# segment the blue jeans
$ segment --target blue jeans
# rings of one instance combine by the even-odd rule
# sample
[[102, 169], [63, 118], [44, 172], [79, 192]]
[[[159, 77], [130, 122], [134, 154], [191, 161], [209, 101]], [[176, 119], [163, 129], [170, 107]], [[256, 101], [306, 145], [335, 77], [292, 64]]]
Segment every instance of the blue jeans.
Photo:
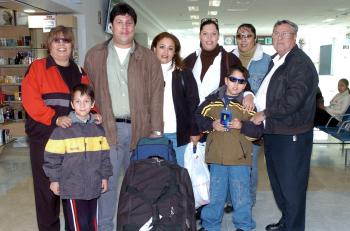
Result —
[[241, 229], [245, 231], [250, 231], [255, 224], [252, 218], [252, 206], [250, 192], [250, 178], [251, 166], [231, 166], [215, 164], [210, 164], [210, 203], [203, 207], [201, 214], [202, 226], [208, 231], [220, 231], [224, 211], [223, 210], [228, 193], [230, 193], [234, 210], [232, 214], [232, 219], [233, 223], [237, 229]]
[[260, 146], [258, 145], [253, 144], [252, 148], [252, 161], [251, 180], [251, 189], [250, 193], [251, 193], [252, 206], [254, 206], [256, 202], [256, 196], [258, 180], [258, 159], [260, 150]]
[[164, 136], [170, 140], [172, 141], [174, 149], [176, 153], [176, 159], [179, 166], [184, 167], [184, 155], [186, 148], [187, 145], [185, 145], [177, 147], [177, 142], [176, 133], [164, 133]]
[[116, 216], [117, 207], [119, 198], [118, 185], [120, 184], [119, 180], [119, 176], [124, 174], [126, 170], [129, 165], [130, 159], [130, 153], [131, 131], [131, 124], [123, 123], [117, 123], [117, 129], [118, 145], [110, 145], [110, 157], [111, 163], [113, 167], [113, 175], [109, 179], [108, 191], [102, 194], [98, 200], [98, 231], [106, 231], [117, 230], [114, 226], [114, 220]]

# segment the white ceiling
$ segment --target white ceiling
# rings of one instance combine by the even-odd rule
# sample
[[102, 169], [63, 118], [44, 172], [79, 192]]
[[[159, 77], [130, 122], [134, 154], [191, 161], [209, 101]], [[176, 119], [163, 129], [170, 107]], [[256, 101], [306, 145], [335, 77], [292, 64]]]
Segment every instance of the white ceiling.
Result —
[[[335, 28], [335, 27], [350, 31], [350, 0], [221, 0], [220, 7], [208, 7], [209, 0], [125, 0], [137, 8], [137, 13], [148, 16], [152, 19], [156, 26], [165, 30], [187, 30], [188, 32], [198, 34], [198, 26], [192, 26], [192, 22], [199, 22], [202, 17], [215, 17], [219, 19], [220, 33], [235, 33], [237, 27], [242, 23], [252, 23], [256, 28], [258, 34], [270, 34], [274, 23], [278, 20], [283, 19], [289, 19], [295, 22], [302, 28], [322, 28], [326, 32], [329, 27]], [[190, 20], [189, 6], [199, 6], [199, 12], [191, 14], [199, 14], [199, 20]], [[141, 30], [154, 30], [154, 25], [150, 26], [142, 25]], [[208, 10], [215, 10], [219, 12], [216, 16], [208, 16]], [[334, 18], [333, 22], [324, 22], [325, 19]]]
[[[331, 28], [339, 28], [350, 33], [350, 0], [221, 0], [220, 7], [208, 7], [209, 0], [124, 0], [135, 8], [139, 18], [137, 25], [139, 31], [147, 33], [151, 37], [162, 31], [176, 31], [181, 30], [183, 35], [190, 34], [198, 34], [198, 26], [193, 26], [191, 22], [200, 22], [200, 18], [211, 17], [215, 17], [219, 19], [219, 25], [221, 34], [234, 34], [237, 27], [242, 23], [251, 23], [256, 27], [258, 35], [271, 34], [272, 27], [275, 22], [280, 19], [289, 19], [297, 23], [302, 29], [313, 28], [323, 29], [326, 33]], [[0, 0], [0, 6], [19, 10], [28, 7], [36, 8], [38, 13], [77, 13], [78, 9], [83, 9], [88, 7], [90, 1], [100, 1], [102, 6], [106, 6], [108, 0], [19, 0]], [[189, 13], [188, 6], [199, 6], [199, 12]], [[215, 10], [219, 12], [216, 16], [208, 16], [208, 10]], [[190, 15], [195, 14], [199, 16], [199, 20], [191, 20]], [[332, 17], [335, 21], [327, 22], [323, 21]]]

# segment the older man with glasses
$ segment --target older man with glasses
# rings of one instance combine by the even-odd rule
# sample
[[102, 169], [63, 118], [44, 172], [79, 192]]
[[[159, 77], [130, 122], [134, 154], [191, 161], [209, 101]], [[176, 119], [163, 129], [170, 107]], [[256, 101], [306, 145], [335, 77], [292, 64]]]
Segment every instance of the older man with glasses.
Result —
[[278, 207], [282, 214], [282, 216], [278, 223], [266, 226], [266, 230], [287, 231], [305, 231], [305, 223], [306, 192], [308, 183], [313, 136], [313, 120], [315, 112], [315, 100], [318, 82], [318, 75], [314, 65], [310, 58], [296, 45], [298, 27], [295, 23], [288, 20], [283, 20], [275, 23], [272, 35], [274, 48], [277, 52], [272, 58], [268, 72], [263, 81], [256, 95], [256, 104], [258, 112], [251, 120], [257, 124], [264, 123], [264, 141], [267, 169], [273, 193]]

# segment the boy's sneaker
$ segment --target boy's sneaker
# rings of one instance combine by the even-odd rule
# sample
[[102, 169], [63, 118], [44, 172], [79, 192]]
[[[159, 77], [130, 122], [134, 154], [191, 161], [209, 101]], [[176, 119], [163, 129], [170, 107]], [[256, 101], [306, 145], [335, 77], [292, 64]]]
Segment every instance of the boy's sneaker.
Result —
[[233, 207], [231, 203], [226, 203], [224, 208], [224, 212], [226, 213], [230, 213], [233, 212]]

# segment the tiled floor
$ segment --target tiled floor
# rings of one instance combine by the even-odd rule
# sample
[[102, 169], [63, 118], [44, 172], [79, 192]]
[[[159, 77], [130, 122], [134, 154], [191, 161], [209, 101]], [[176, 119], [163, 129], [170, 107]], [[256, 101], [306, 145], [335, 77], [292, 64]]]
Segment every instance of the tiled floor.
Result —
[[[313, 149], [312, 162], [307, 200], [307, 204], [306, 231], [349, 231], [350, 223], [350, 167], [344, 168], [344, 157], [341, 153], [341, 145], [337, 144], [316, 144]], [[34, 202], [31, 173], [28, 152], [28, 148], [13, 148], [13, 143], [2, 149], [0, 156], [0, 231], [33, 231], [37, 230], [36, 226]], [[278, 220], [280, 215], [277, 209], [270, 189], [263, 156], [261, 154], [259, 174], [260, 178], [258, 187], [257, 202], [253, 212], [257, 224], [256, 231], [263, 231], [266, 224], [273, 222]], [[222, 230], [229, 231], [235, 230], [232, 224], [230, 214], [226, 214], [223, 219]], [[320, 132], [315, 132], [315, 138], [318, 142], [329, 141], [337, 141]]]

